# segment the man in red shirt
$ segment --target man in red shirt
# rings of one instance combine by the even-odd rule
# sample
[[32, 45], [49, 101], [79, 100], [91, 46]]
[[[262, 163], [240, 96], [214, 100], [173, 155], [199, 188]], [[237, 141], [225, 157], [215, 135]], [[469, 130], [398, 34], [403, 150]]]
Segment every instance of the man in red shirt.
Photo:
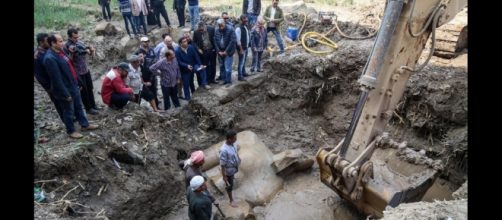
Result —
[[132, 100], [134, 96], [133, 89], [127, 87], [124, 81], [127, 77], [128, 73], [130, 70], [128, 63], [121, 63], [114, 67], [106, 74], [102, 84], [101, 94], [103, 102], [113, 109], [120, 109], [124, 107], [128, 102], [128, 101]]

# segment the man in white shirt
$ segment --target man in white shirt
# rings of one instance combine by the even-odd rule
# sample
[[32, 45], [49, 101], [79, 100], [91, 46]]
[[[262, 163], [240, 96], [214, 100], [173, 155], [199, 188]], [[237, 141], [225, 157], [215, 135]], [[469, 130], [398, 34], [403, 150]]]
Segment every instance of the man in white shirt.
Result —
[[280, 49], [280, 54], [284, 53], [284, 44], [282, 39], [278, 30], [279, 27], [280, 29], [280, 25], [284, 19], [284, 15], [282, 10], [278, 5], [279, 0], [272, 0], [272, 5], [267, 7], [264, 14], [263, 18], [267, 23], [267, 33], [271, 31], [272, 31], [275, 36], [276, 39]]
[[250, 31], [249, 31], [247, 23], [248, 23], [248, 19], [246, 15], [242, 14], [240, 17], [240, 25], [236, 27], [235, 31], [236, 35], [237, 48], [239, 61], [238, 62], [238, 80], [241, 81], [245, 81], [244, 77], [248, 76], [250, 75], [246, 74], [245, 67], [247, 56], [248, 48], [250, 44]]

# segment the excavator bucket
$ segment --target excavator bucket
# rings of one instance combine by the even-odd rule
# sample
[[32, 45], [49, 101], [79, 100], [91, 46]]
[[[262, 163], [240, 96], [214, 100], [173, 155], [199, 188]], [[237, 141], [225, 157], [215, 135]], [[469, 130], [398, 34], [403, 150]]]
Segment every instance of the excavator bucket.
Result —
[[[419, 201], [436, 179], [438, 175], [437, 170], [432, 168], [429, 164], [420, 164], [407, 162], [401, 157], [397, 156], [402, 149], [388, 148], [376, 148], [369, 160], [372, 164], [372, 176], [363, 187], [362, 196], [356, 200], [346, 191], [337, 186], [336, 181], [337, 177], [333, 174], [331, 169], [324, 160], [325, 156], [333, 149], [329, 148], [321, 148], [316, 155], [316, 159], [320, 167], [320, 178], [323, 183], [335, 191], [343, 198], [356, 206], [359, 210], [368, 215], [379, 218], [383, 217], [383, 211], [387, 206], [394, 207], [401, 203]], [[423, 158], [419, 159], [411, 157], [414, 160], [423, 160]]]

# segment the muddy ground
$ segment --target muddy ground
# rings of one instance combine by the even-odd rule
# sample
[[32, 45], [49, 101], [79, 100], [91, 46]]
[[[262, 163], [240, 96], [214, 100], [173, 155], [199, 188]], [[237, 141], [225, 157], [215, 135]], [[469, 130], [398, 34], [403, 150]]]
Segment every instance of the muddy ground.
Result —
[[[41, 87], [35, 82], [34, 123], [42, 135], [51, 139], [46, 143], [35, 143], [35, 185], [44, 189], [47, 198], [45, 202], [35, 204], [35, 219], [186, 219], [186, 203], [182, 171], [177, 166], [178, 160], [184, 159], [190, 150], [204, 149], [222, 140], [224, 129], [253, 130], [275, 154], [287, 149], [299, 148], [312, 158], [320, 146], [337, 144], [345, 135], [359, 94], [357, 81], [366, 62], [374, 40], [347, 40], [336, 33], [330, 37], [338, 43], [338, 50], [326, 56], [313, 56], [300, 47], [293, 47], [283, 56], [267, 57], [263, 67], [265, 72], [249, 77], [248, 82], [239, 82], [226, 89], [218, 85], [209, 90], [198, 89], [190, 103], [183, 102], [182, 107], [160, 114], [153, 113], [142, 107], [130, 104], [122, 111], [113, 111], [105, 107], [98, 116], [88, 115], [89, 119], [102, 127], [98, 130], [84, 133], [85, 137], [77, 141], [68, 138], [52, 104]], [[387, 128], [393, 139], [408, 142], [408, 146], [416, 150], [424, 149], [429, 157], [442, 160], [445, 166], [436, 185], [427, 196], [427, 201], [438, 199], [451, 199], [451, 193], [461, 186], [467, 178], [467, 52], [451, 60], [433, 57], [425, 70], [410, 77], [405, 94]], [[257, 219], [285, 219], [281, 211], [289, 208], [292, 217], [297, 209], [317, 219], [361, 219], [365, 218], [319, 181], [318, 168], [315, 164], [311, 170], [286, 177], [284, 189], [265, 206], [254, 207]], [[97, 56], [89, 61], [95, 85], [100, 85], [101, 76], [116, 62], [124, 59], [136, 43], [121, 32], [113, 36], [95, 36], [91, 30], [83, 30], [83, 38], [99, 48]], [[347, 34], [364, 36], [376, 25], [379, 4], [372, 7], [339, 7], [340, 26]], [[320, 25], [308, 19], [304, 31], [325, 32], [333, 27]], [[301, 14], [291, 14], [291, 21], [302, 24]], [[334, 211], [331, 213], [315, 213], [320, 206]], [[95, 87], [96, 101], [100, 102], [99, 87]], [[114, 25], [123, 28], [123, 21], [113, 21]], [[432, 203], [414, 204], [425, 209]], [[161, 29], [154, 31], [160, 39]], [[297, 204], [287, 204], [292, 200], [298, 200]], [[218, 195], [219, 199], [226, 200], [225, 195]], [[275, 43], [271, 33], [268, 37]], [[172, 34], [179, 34], [177, 29]]]

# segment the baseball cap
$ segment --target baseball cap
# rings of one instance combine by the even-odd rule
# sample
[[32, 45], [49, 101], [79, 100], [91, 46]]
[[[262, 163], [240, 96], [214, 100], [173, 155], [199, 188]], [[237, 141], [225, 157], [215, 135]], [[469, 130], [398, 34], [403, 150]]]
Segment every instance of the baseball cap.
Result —
[[132, 71], [131, 70], [129, 67], [129, 64], [125, 63], [126, 62], [122, 62], [118, 64], [117, 67], [122, 69], [128, 72]]

